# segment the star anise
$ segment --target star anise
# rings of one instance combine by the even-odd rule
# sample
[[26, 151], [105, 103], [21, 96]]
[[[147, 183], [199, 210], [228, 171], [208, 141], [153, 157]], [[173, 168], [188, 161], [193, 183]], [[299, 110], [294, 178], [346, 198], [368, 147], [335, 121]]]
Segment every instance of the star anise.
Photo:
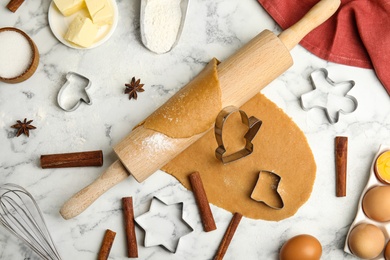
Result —
[[139, 78], [136, 82], [135, 77], [133, 77], [130, 84], [125, 84], [126, 88], [125, 90], [125, 94], [129, 94], [129, 99], [135, 98], [133, 99], [137, 100], [138, 94], [137, 96], [137, 92], [144, 92], [143, 85], [144, 87], [144, 84], [140, 84], [140, 80]]
[[12, 128], [18, 129], [16, 136], [17, 137], [21, 135], [22, 133], [29, 137], [29, 130], [30, 130], [36, 129], [37, 128], [30, 123], [34, 121], [32, 120], [27, 121], [26, 117], [23, 122], [19, 120], [17, 120], [17, 124], [11, 126], [11, 128]]

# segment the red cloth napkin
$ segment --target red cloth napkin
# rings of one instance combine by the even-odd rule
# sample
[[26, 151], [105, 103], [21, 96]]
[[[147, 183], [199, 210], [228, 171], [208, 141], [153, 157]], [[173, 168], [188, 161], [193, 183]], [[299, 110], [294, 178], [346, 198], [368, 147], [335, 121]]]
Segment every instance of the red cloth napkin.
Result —
[[[331, 18], [308, 34], [300, 43], [306, 49], [321, 58], [332, 62], [365, 68], [373, 68], [377, 76], [390, 96], [390, 0], [341, 0], [341, 5], [338, 11]], [[319, 0], [257, 0], [263, 7], [284, 30], [296, 22], [307, 13], [310, 8], [316, 4]]]

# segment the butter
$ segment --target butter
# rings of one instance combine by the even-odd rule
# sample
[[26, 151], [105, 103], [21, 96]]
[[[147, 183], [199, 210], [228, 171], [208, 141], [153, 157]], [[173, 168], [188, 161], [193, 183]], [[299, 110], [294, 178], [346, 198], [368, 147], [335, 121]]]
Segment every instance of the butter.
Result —
[[108, 0], [85, 0], [86, 5], [91, 18], [94, 24], [100, 25], [111, 24], [112, 24], [114, 12], [113, 14], [113, 8]]
[[61, 13], [65, 16], [69, 16], [75, 13], [85, 7], [85, 1], [83, 0], [54, 0], [54, 2], [57, 7]]
[[64, 37], [66, 40], [70, 42], [78, 45], [82, 47], [89, 47], [94, 43], [99, 27], [93, 23], [92, 23], [91, 19], [84, 17], [80, 15], [77, 15], [70, 25]]

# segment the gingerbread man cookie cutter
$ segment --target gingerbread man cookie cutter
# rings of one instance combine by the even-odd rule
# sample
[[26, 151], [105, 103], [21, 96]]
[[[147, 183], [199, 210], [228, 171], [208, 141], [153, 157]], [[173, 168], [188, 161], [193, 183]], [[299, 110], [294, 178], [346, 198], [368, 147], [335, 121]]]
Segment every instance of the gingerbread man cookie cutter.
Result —
[[[358, 106], [358, 102], [356, 98], [352, 96], [347, 94], [355, 85], [355, 81], [351, 80], [344, 81], [340, 82], [336, 82], [329, 78], [328, 72], [325, 68], [321, 68], [314, 71], [310, 74], [310, 80], [312, 84], [313, 90], [303, 94], [300, 98], [300, 104], [303, 110], [308, 111], [315, 108], [323, 110], [330, 124], [334, 124], [339, 121], [340, 113], [345, 115], [354, 112]], [[350, 108], [346, 109], [339, 106], [341, 106], [348, 103], [345, 102], [351, 103]], [[337, 103], [338, 107], [332, 108], [330, 104], [334, 102]], [[320, 83], [321, 81], [329, 86], [326, 88]]]
[[[248, 118], [247, 114], [243, 111], [234, 106], [230, 106], [223, 108], [216, 118], [214, 130], [216, 139], [218, 146], [215, 152], [216, 157], [224, 164], [226, 164], [240, 159], [245, 157], [249, 155], [253, 152], [253, 145], [252, 141], [256, 135], [262, 125], [262, 121], [253, 116]], [[241, 120], [243, 124], [247, 125], [249, 129], [244, 136], [245, 140], [245, 147], [238, 151], [226, 156], [226, 150], [225, 146], [223, 142], [223, 127], [229, 116], [235, 112], [239, 112], [241, 116]]]

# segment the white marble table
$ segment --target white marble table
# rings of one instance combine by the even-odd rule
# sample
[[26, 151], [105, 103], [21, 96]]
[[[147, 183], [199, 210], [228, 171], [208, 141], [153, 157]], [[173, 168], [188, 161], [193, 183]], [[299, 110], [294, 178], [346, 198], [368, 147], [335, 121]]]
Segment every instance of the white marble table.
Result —
[[[96, 259], [105, 230], [109, 229], [118, 232], [109, 259], [127, 259], [120, 198], [133, 195], [136, 217], [147, 211], [153, 195], [165, 196], [169, 201], [180, 197], [196, 212], [192, 194], [184, 189], [172, 176], [160, 171], [142, 183], [138, 183], [131, 177], [114, 187], [78, 217], [65, 221], [58, 213], [61, 206], [72, 195], [91, 182], [116, 159], [112, 149], [139, 122], [151, 113], [200, 71], [213, 56], [223, 60], [264, 29], [279, 32], [279, 28], [255, 0], [192, 0], [182, 38], [174, 50], [164, 55], [156, 55], [144, 48], [140, 40], [139, 17], [139, 1], [118, 1], [119, 13], [119, 24], [111, 39], [100, 47], [90, 50], [77, 50], [64, 46], [53, 36], [48, 25], [47, 14], [50, 0], [25, 1], [16, 13], [8, 12], [3, 1], [0, 10], [0, 27], [13, 26], [23, 30], [31, 36], [39, 48], [41, 59], [37, 72], [27, 81], [14, 85], [0, 83], [0, 183], [15, 183], [25, 187], [34, 195], [43, 213], [54, 240], [63, 259]], [[315, 156], [318, 169], [312, 195], [294, 216], [279, 222], [243, 219], [224, 259], [277, 259], [280, 248], [288, 238], [303, 233], [313, 234], [323, 245], [323, 259], [355, 259], [343, 251], [346, 234], [356, 212], [359, 196], [368, 178], [369, 168], [375, 154], [381, 144], [390, 144], [390, 99], [372, 71], [325, 62], [298, 46], [291, 53], [296, 64], [261, 92], [282, 108], [305, 133]], [[350, 79], [357, 83], [350, 93], [358, 100], [359, 106], [355, 112], [342, 116], [337, 124], [329, 125], [321, 110], [304, 112], [299, 105], [299, 97], [311, 89], [309, 74], [317, 68], [327, 68], [333, 80]], [[219, 229], [210, 233], [204, 233], [197, 214], [188, 214], [188, 221], [196, 230], [183, 238], [176, 254], [172, 254], [159, 247], [143, 248], [144, 232], [136, 227], [140, 259], [212, 259], [232, 215], [223, 209], [211, 206]], [[67, 113], [61, 110], [56, 103], [57, 94], [68, 71], [75, 71], [89, 77], [93, 83], [90, 93], [93, 100], [93, 106], [82, 106], [76, 111]], [[39, 163], [40, 154], [95, 150], [104, 151], [104, 164], [102, 168], [41, 169]], [[349, 136], [349, 149], [347, 198], [335, 198], [334, 137], [338, 135]], [[4, 229], [0, 228], [0, 260], [38, 259], [33, 252]], [[137, 102], [123, 94], [124, 86], [133, 76], [140, 78], [145, 85], [145, 92], [140, 93]], [[28, 138], [23, 135], [17, 138], [11, 126], [16, 120], [26, 118], [34, 120], [33, 124], [37, 127]]]

